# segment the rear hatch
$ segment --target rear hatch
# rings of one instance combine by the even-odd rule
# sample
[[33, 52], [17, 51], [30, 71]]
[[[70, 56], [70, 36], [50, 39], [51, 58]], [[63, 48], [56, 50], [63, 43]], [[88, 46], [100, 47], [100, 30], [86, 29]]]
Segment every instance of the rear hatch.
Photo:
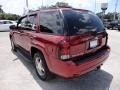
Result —
[[63, 10], [63, 12], [65, 23], [65, 27], [67, 31], [67, 35], [69, 36], [70, 46], [70, 53], [71, 57], [83, 56], [81, 55], [83, 55], [92, 53], [98, 50], [103, 47], [106, 43], [107, 38], [107, 34], [105, 30], [104, 26], [100, 19], [93, 13], [89, 11], [85, 10], [79, 10], [71, 9], [69, 10]]

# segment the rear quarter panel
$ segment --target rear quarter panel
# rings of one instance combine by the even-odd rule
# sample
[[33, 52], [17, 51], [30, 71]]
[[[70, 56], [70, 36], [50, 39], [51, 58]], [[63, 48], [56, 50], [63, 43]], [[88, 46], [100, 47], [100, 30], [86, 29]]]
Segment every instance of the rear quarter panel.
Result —
[[[57, 58], [57, 52], [56, 52], [59, 45], [58, 44], [59, 42], [65, 38], [66, 37], [60, 36], [51, 35], [47, 34], [38, 33], [34, 34], [34, 38], [31, 42], [31, 47], [34, 47], [39, 49], [43, 54], [47, 64], [50, 70], [51, 69], [52, 71], [52, 66], [55, 66], [50, 64], [54, 64], [54, 59]], [[53, 59], [50, 59], [51, 58]]]

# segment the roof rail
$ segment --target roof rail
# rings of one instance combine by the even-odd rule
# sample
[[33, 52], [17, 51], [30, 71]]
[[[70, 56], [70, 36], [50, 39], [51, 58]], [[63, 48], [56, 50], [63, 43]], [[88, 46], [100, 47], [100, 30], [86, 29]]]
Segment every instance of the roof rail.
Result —
[[70, 6], [52, 6], [48, 7], [43, 7], [36, 10], [29, 10], [29, 12], [25, 15], [33, 14], [40, 10], [42, 10], [53, 9], [66, 8], [73, 8]]
[[48, 7], [44, 7], [40, 8], [40, 10], [53, 9], [66, 8], [73, 8], [70, 6], [52, 6]]

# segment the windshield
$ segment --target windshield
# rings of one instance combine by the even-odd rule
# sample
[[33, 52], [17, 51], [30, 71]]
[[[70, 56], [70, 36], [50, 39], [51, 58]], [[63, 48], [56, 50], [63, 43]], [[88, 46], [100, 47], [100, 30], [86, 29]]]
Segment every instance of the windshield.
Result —
[[92, 12], [86, 11], [71, 10], [63, 10], [63, 14], [65, 19], [65, 24], [66, 22], [65, 26], [67, 26], [68, 30], [68, 34], [70, 35], [81, 34], [87, 32], [93, 31], [94, 32], [95, 31], [100, 32], [104, 30], [104, 26], [101, 20], [94, 14]]

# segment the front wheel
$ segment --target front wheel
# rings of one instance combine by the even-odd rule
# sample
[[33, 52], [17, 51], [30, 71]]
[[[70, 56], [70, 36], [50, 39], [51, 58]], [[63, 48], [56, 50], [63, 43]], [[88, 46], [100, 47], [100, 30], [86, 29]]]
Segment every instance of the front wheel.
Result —
[[33, 58], [35, 66], [36, 72], [38, 76], [41, 80], [45, 81], [52, 78], [53, 75], [52, 74], [49, 70], [45, 61], [44, 56], [40, 53], [38, 52], [34, 54], [34, 58]]

